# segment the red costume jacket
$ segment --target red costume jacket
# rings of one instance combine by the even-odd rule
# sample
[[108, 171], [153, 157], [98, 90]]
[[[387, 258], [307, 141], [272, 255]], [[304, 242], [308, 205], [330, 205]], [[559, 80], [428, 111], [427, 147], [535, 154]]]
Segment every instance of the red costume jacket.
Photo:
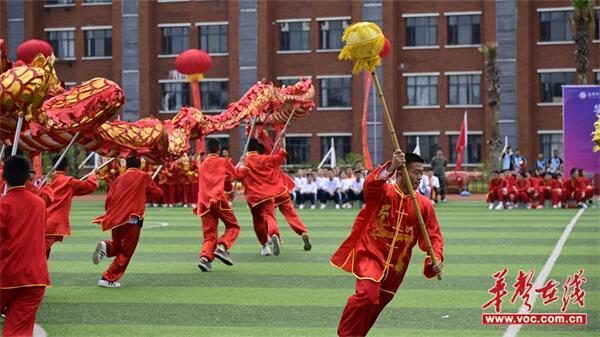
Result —
[[[389, 167], [389, 162], [374, 171], [366, 178], [364, 185], [365, 206], [358, 214], [349, 237], [345, 240], [331, 258], [331, 263], [335, 266], [353, 274], [360, 279], [368, 279], [379, 283], [389, 271], [390, 267], [403, 274], [408, 267], [413, 247], [418, 243], [423, 252], [428, 250], [422, 237], [413, 205], [409, 195], [403, 194], [396, 184], [388, 184], [386, 179], [381, 179], [380, 174]], [[416, 196], [434, 252], [439, 261], [443, 261], [443, 239], [431, 201], [417, 192]], [[427, 264], [429, 257], [427, 257], [423, 272], [428, 279], [436, 275], [431, 266]]]
[[44, 234], [46, 218], [46, 207], [42, 199], [22, 186], [9, 188], [7, 195], [0, 199], [0, 289], [7, 289], [34, 286], [46, 286], [50, 284], [46, 254], [45, 238]]
[[493, 179], [492, 177], [489, 181], [489, 191], [493, 191], [497, 190], [497, 189], [502, 187], [501, 185], [501, 181], [498, 177], [498, 179]]
[[[279, 175], [278, 184], [286, 188], [288, 193], [282, 195], [275, 200], [276, 205], [286, 202], [291, 198], [289, 194], [295, 190], [295, 184], [294, 180], [287, 175], [281, 168], [281, 165], [277, 170], [278, 177]], [[265, 150], [265, 153], [272, 153], [273, 147], [273, 143], [270, 138], [266, 132], [262, 132], [259, 137], [261, 142], [264, 146]]]
[[531, 187], [530, 182], [528, 179], [524, 179], [520, 180], [517, 179], [515, 183], [515, 185], [518, 191], [523, 192], [527, 192], [530, 187]]
[[283, 151], [279, 151], [274, 155], [260, 155], [254, 151], [247, 153], [246, 166], [250, 169], [247, 175], [243, 180], [246, 199], [250, 206], [253, 207], [269, 199], [273, 199], [287, 193], [287, 188], [278, 183], [281, 179], [279, 175], [280, 166], [285, 163], [287, 156], [287, 152]]
[[221, 158], [214, 154], [209, 154], [204, 161], [200, 164], [198, 172], [198, 207], [195, 214], [202, 215], [209, 211], [212, 205], [217, 205], [221, 209], [230, 209], [225, 189], [226, 177], [232, 177], [236, 179], [242, 179], [248, 174], [248, 169], [244, 167], [235, 167], [230, 159], [226, 158]]
[[86, 195], [92, 193], [98, 188], [98, 183], [93, 173], [87, 180], [81, 180], [65, 175], [64, 172], [57, 171], [56, 176], [50, 185], [54, 192], [54, 202], [49, 205], [47, 212], [46, 231], [46, 235], [60, 235], [69, 236], [71, 233], [69, 220], [69, 216], [71, 208], [72, 200], [73, 196]]
[[549, 188], [549, 190], [555, 189], [556, 188], [560, 188], [560, 185], [558, 181], [554, 179], [550, 178], [552, 179], [546, 180], [547, 179], [541, 180], [541, 185], [540, 183], [539, 187], [545, 190]]
[[162, 191], [147, 174], [140, 170], [135, 168], [130, 168], [115, 180], [107, 196], [105, 206], [106, 214], [96, 218], [93, 222], [101, 225], [104, 232], [127, 223], [132, 215], [141, 218], [144, 216], [146, 200], [148, 195], [153, 199], [159, 199], [162, 195]]

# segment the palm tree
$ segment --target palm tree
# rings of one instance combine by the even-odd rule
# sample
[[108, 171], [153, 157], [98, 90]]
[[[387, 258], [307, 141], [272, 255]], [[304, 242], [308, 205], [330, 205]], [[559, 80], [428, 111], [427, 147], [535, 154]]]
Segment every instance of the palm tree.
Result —
[[502, 146], [502, 141], [500, 140], [499, 129], [500, 97], [500, 72], [497, 61], [498, 54], [499, 50], [496, 42], [490, 42], [483, 45], [479, 50], [484, 56], [486, 58], [485, 63], [487, 78], [487, 105], [489, 106], [491, 113], [491, 119], [490, 123], [491, 127], [490, 137], [487, 141], [489, 148], [489, 161], [492, 171], [499, 169], [499, 162]]
[[571, 29], [574, 36], [575, 46], [575, 55], [577, 79], [576, 80], [577, 84], [587, 84], [587, 74], [589, 59], [589, 39], [588, 39], [590, 30], [593, 30], [594, 25], [593, 10], [595, 0], [572, 0], [574, 10], [571, 19]]

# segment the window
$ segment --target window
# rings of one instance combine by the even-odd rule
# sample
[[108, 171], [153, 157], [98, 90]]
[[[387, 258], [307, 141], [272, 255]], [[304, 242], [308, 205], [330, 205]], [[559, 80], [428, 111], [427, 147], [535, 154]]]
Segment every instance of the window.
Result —
[[83, 0], [83, 3], [87, 4], [88, 3], [93, 3], [97, 4], [106, 3], [112, 3], [112, 0]]
[[221, 147], [221, 151], [225, 150], [229, 151], [229, 137], [225, 135], [211, 135], [213, 134], [209, 135], [205, 138], [213, 138], [219, 140]]
[[186, 106], [190, 106], [190, 88], [189, 83], [185, 82], [173, 82], [169, 83], [161, 83], [162, 89], [161, 99], [162, 97], [161, 110], [164, 111], [178, 111], [181, 107]]
[[[482, 162], [482, 145], [481, 141], [482, 139], [482, 135], [468, 135], [467, 140], [467, 146], [463, 155], [463, 163], [476, 164]], [[450, 163], [456, 163], [457, 156], [456, 149], [456, 143], [459, 135], [449, 135], [449, 151], [450, 157], [449, 159]]]
[[341, 38], [345, 29], [349, 24], [349, 20], [340, 20], [320, 21], [319, 24], [320, 31], [319, 38], [319, 48], [323, 50], [341, 50], [343, 46]]
[[546, 11], [544, 12], [540, 12], [540, 42], [563, 41], [571, 41], [572, 39], [570, 23], [570, 16], [572, 15], [572, 11]]
[[562, 85], [566, 84], [570, 84], [574, 83], [574, 72], [548, 72], [546, 73], [540, 73], [540, 86], [541, 90], [540, 97], [540, 102], [547, 103], [557, 103], [562, 102]]
[[331, 140], [333, 137], [336, 156], [336, 158], [343, 158], [351, 152], [351, 136], [321, 136], [321, 159], [330, 150], [331, 146]]
[[351, 107], [350, 92], [350, 85], [351, 77], [341, 77], [339, 78], [326, 78], [320, 79], [320, 107], [326, 108], [343, 107]]
[[287, 86], [291, 86], [295, 84], [301, 79], [300, 77], [296, 78], [291, 78], [278, 78], [277, 80], [279, 84], [279, 86], [283, 86], [283, 85]]
[[475, 45], [480, 44], [480, 15], [457, 15], [453, 16], [448, 16], [448, 45]]
[[310, 137], [295, 137], [289, 136], [285, 138], [286, 146], [286, 151], [288, 152], [287, 163], [289, 165], [300, 165], [309, 164], [310, 156]]
[[228, 24], [220, 24], [218, 25], [202, 25], [198, 27], [199, 35], [200, 42], [199, 43], [201, 49], [211, 54], [223, 54], [228, 53]]
[[438, 76], [407, 76], [406, 105], [413, 106], [433, 106], [438, 104], [437, 96]]
[[406, 21], [406, 46], [433, 46], [437, 45], [437, 17], [410, 17], [405, 19]]
[[84, 30], [85, 40], [85, 57], [107, 57], [112, 56], [112, 29], [96, 29], [92, 30]]
[[279, 51], [296, 51], [309, 50], [309, 43], [310, 21], [304, 21], [300, 22], [279, 22], [280, 40], [280, 44]]
[[46, 5], [74, 5], [74, 0], [46, 0]]
[[543, 153], [545, 158], [547, 159], [551, 158], [554, 149], [558, 150], [559, 154], [562, 153], [563, 143], [563, 134], [559, 133], [540, 134], [540, 144], [541, 148], [540, 152]]
[[161, 55], [174, 55], [179, 54], [185, 50], [189, 49], [189, 27], [161, 27], [162, 43]]
[[437, 139], [438, 137], [434, 135], [422, 135], [418, 136], [406, 136], [406, 148], [409, 153], [414, 152], [417, 144], [417, 137], [419, 140], [419, 145], [421, 156], [425, 161], [425, 163], [429, 164], [434, 156], [438, 148]]
[[481, 99], [480, 94], [481, 88], [480, 83], [481, 79], [481, 75], [477, 74], [467, 75], [448, 75], [448, 105], [477, 105], [481, 104]]
[[63, 30], [61, 31], [48, 31], [47, 34], [48, 41], [52, 47], [55, 55], [58, 59], [62, 59], [75, 58], [74, 45], [74, 30]]
[[228, 103], [228, 81], [203, 81], [200, 83], [201, 89], [201, 103], [203, 111], [216, 111], [226, 110]]
[[65, 90], [69, 90], [78, 84], [76, 83], [78, 82], [70, 82], [66, 81], [68, 82], [64, 82], [64, 86]]

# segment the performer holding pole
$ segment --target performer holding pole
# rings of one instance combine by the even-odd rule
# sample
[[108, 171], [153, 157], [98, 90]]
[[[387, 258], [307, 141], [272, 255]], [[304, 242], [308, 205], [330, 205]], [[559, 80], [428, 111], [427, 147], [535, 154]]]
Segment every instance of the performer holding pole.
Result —
[[[342, 38], [347, 43], [338, 58], [357, 60], [352, 72], [356, 73], [365, 69], [371, 72], [378, 95], [382, 103], [385, 119], [395, 150], [390, 162], [379, 167], [367, 177], [364, 184], [365, 206], [358, 214], [350, 235], [331, 258], [331, 264], [354, 274], [356, 278], [356, 293], [349, 298], [342, 314], [338, 328], [338, 336], [365, 336], [373, 325], [383, 309], [393, 298], [402, 281], [411, 258], [413, 247], [418, 243], [420, 248], [428, 253], [424, 263], [424, 275], [428, 278], [441, 277], [443, 253], [443, 238], [431, 203], [425, 196], [415, 195], [414, 191], [422, 177], [423, 159], [414, 153], [405, 154], [401, 151], [387, 106], [374, 68], [380, 61], [379, 53], [384, 49], [385, 39], [379, 27], [375, 23], [361, 22], [347, 28]], [[395, 176], [396, 180], [395, 184], [386, 184], [387, 180]]]
[[93, 175], [101, 169], [113, 162], [116, 158], [117, 157], [113, 158], [112, 158], [96, 168], [86, 175], [84, 177], [80, 178], [80, 180], [84, 180]]
[[67, 146], [61, 154], [57, 161], [56, 161], [51, 169], [46, 175], [39, 185], [38, 186], [39, 188], [43, 187], [47, 180], [47, 176], [52, 173], [54, 173], [57, 169], [57, 168], [61, 163], [65, 157], [67, 152], [79, 137], [80, 133], [79, 130], [72, 138]]

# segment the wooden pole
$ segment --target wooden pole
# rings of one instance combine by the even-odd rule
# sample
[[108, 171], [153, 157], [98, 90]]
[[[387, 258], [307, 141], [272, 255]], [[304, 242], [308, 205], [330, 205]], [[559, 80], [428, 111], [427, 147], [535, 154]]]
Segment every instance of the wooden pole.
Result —
[[273, 155], [280, 141], [284, 138], [283, 136], [285, 133], [292, 119], [295, 112], [295, 109], [293, 109], [293, 110], [285, 124], [276, 141], [272, 149], [271, 154], [272, 155]]
[[80, 178], [80, 180], [84, 180], [88, 178], [90, 176], [95, 173], [99, 170], [103, 168], [108, 165], [116, 159], [116, 157], [114, 157], [109, 160], [96, 168], [89, 173], [84, 176], [85, 177]]
[[[427, 231], [424, 222], [421, 212], [419, 208], [406, 166], [401, 165], [402, 176], [416, 212], [418, 222], [421, 233], [426, 244], [428, 253], [431, 258], [432, 265], [436, 265], [438, 262], [433, 250], [431, 242]], [[373, 78], [377, 93], [381, 101], [384, 112], [384, 118], [391, 138], [394, 146], [397, 151], [400, 147], [393, 124], [379, 81], [376, 72], [372, 71], [371, 73]], [[436, 277], [441, 280], [441, 276], [439, 273]]]

